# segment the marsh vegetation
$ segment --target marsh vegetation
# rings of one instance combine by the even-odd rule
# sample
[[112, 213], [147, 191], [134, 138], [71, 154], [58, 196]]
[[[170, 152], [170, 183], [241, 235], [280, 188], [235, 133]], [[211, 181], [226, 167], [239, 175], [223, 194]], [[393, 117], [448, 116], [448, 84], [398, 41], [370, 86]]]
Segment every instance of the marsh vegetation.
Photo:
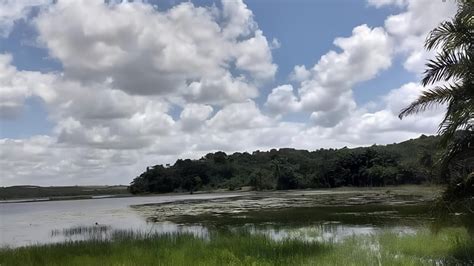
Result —
[[[221, 265], [424, 265], [472, 264], [474, 251], [472, 232], [468, 223], [474, 220], [467, 214], [451, 214], [447, 223], [439, 220], [433, 211], [433, 203], [444, 187], [410, 186], [359, 189], [353, 188], [259, 192], [243, 192], [228, 194], [204, 194], [149, 197], [137, 197], [76, 201], [23, 203], [7, 204], [10, 217], [16, 217], [20, 220], [10, 222], [19, 228], [16, 238], [31, 228], [45, 231], [36, 243], [25, 243], [10, 247], [4, 246], [0, 252], [0, 264], [7, 265]], [[20, 229], [22, 216], [17, 215], [27, 204], [38, 211], [29, 213], [30, 219], [50, 224], [46, 226], [35, 224]], [[87, 220], [78, 219], [84, 212], [85, 207], [89, 216]], [[119, 200], [125, 201], [118, 205], [112, 203]]]
[[309, 241], [296, 238], [288, 238], [277, 240], [262, 234], [254, 234], [244, 231], [231, 233], [227, 232], [212, 232], [207, 239], [190, 234], [148, 234], [129, 232], [115, 232], [112, 239], [104, 240], [98, 239], [81, 242], [71, 242], [41, 246], [26, 247], [12, 250], [4, 249], [0, 251], [0, 264], [5, 265], [196, 265], [441, 265], [468, 264], [474, 262], [474, 241], [463, 228], [446, 228], [434, 234], [425, 230], [419, 231], [414, 234], [399, 234], [387, 231], [376, 235], [362, 235], [349, 237], [340, 242], [323, 242]]

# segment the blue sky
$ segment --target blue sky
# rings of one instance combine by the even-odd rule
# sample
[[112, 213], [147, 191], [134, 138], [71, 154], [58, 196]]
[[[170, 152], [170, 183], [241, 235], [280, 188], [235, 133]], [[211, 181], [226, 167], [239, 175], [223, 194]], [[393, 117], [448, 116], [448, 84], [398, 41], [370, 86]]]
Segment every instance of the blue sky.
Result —
[[[151, 1], [131, 3], [104, 3], [100, 1], [60, 1], [37, 0], [26, 3], [8, 1], [0, 5], [0, 40], [0, 66], [7, 74], [0, 78], [2, 93], [0, 109], [0, 144], [4, 146], [2, 157], [2, 169], [8, 169], [12, 174], [0, 181], [5, 184], [48, 183], [80, 184], [125, 183], [146, 164], [167, 163], [182, 157], [196, 158], [209, 151], [223, 150], [228, 152], [279, 147], [291, 147], [309, 149], [391, 143], [424, 134], [433, 134], [443, 109], [401, 121], [396, 118], [398, 110], [415, 98], [423, 88], [418, 83], [424, 62], [432, 55], [423, 50], [423, 41], [428, 31], [455, 12], [455, 3], [426, 0], [331, 0], [311, 1], [270, 0], [178, 1]], [[435, 9], [440, 16], [434, 18], [428, 14]], [[128, 173], [116, 178], [117, 173]]]
[[[331, 1], [327, 0], [318, 1], [300, 0], [295, 1], [281, 0], [274, 1], [264, 0], [246, 1], [249, 8], [253, 11], [256, 21], [269, 40], [276, 38], [282, 46], [272, 52], [275, 61], [278, 65], [278, 71], [274, 82], [266, 84], [261, 89], [261, 95], [257, 102], [263, 104], [267, 95], [273, 87], [279, 84], [288, 82], [288, 77], [295, 65], [312, 66], [318, 58], [329, 50], [334, 49], [333, 40], [338, 37], [350, 35], [352, 28], [357, 25], [366, 24], [373, 28], [383, 26], [386, 17], [399, 8], [393, 7], [378, 9], [369, 5], [363, 0], [354, 1], [346, 0]], [[40, 48], [35, 42], [38, 33], [29, 21], [18, 20], [9, 36], [0, 42], [0, 53], [9, 53], [13, 55], [13, 64], [20, 70], [25, 70], [46, 72], [51, 71], [62, 71], [61, 63], [53, 58], [49, 57], [47, 49]], [[39, 99], [28, 99], [24, 113], [14, 120], [3, 120], [0, 134], [1, 138], [23, 138], [39, 134], [49, 134], [55, 124], [48, 121], [46, 112]], [[413, 74], [405, 71], [399, 61], [392, 68], [381, 73], [378, 77], [358, 85], [354, 91], [356, 101], [362, 105], [413, 79]], [[162, 9], [167, 9], [183, 1], [148, 1]], [[207, 6], [221, 3], [214, 1], [193, 1], [194, 5]], [[32, 10], [28, 17], [33, 18], [39, 10]], [[307, 117], [293, 116], [295, 120], [303, 120]]]

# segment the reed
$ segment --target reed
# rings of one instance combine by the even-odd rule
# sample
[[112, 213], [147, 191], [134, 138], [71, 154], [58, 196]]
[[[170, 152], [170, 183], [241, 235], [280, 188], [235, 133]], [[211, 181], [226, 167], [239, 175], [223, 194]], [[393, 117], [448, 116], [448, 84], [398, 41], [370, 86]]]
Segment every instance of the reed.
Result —
[[[445, 265], [474, 263], [474, 242], [471, 235], [464, 228], [448, 228], [434, 234], [427, 230], [423, 230], [413, 235], [403, 235], [387, 232], [374, 235], [350, 237], [341, 242], [323, 243], [299, 240], [294, 238], [276, 241], [267, 236], [243, 231], [235, 232], [213, 231], [205, 238], [186, 233], [159, 234], [136, 231], [112, 231], [110, 239], [92, 239], [85, 241], [71, 241], [55, 244], [31, 246], [13, 249], [5, 248], [0, 250], [0, 265], [151, 265]], [[93, 230], [106, 230], [104, 229], [89, 229]]]

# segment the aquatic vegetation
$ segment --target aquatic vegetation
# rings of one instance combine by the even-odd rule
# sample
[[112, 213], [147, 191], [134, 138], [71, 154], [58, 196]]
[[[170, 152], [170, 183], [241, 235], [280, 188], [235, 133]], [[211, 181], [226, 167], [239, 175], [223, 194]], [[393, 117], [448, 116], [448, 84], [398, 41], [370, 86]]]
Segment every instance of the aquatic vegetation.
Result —
[[[375, 188], [344, 188], [325, 190], [268, 191], [264, 192], [248, 192], [232, 198], [200, 199], [180, 201], [165, 203], [137, 205], [131, 207], [151, 222], [167, 221], [174, 221], [179, 223], [208, 221], [213, 224], [224, 217], [230, 219], [234, 216], [245, 216], [244, 222], [249, 222], [248, 218], [256, 218], [260, 213], [265, 213], [262, 218], [274, 222], [282, 218], [290, 218], [296, 215], [301, 218], [305, 217], [309, 220], [337, 220], [344, 219], [339, 213], [356, 212], [360, 213], [393, 211], [387, 215], [378, 212], [376, 216], [386, 216], [390, 218], [396, 217], [395, 212], [406, 212], [411, 210], [418, 216], [422, 213], [426, 213], [437, 195], [441, 194], [443, 187], [437, 186], [399, 186], [397, 187]], [[282, 217], [274, 217], [280, 213]], [[299, 211], [295, 214], [288, 213]], [[225, 220], [224, 224], [229, 223]]]
[[435, 265], [450, 265], [454, 263], [474, 263], [474, 240], [464, 228], [446, 228], [437, 233], [433, 233], [428, 230], [422, 230], [414, 234], [399, 234], [391, 232], [362, 236], [352, 236], [341, 242], [324, 243], [291, 238], [276, 240], [262, 234], [253, 234], [243, 231], [234, 232], [224, 231], [213, 231], [208, 239], [186, 233], [164, 234], [154, 234], [130, 231], [117, 231], [111, 240], [72, 241], [63, 243], [0, 250], [0, 265], [7, 265]]
[[109, 232], [111, 228], [111, 226], [107, 225], [101, 225], [97, 224], [96, 226], [77, 226], [60, 230], [53, 230], [51, 233], [52, 236], [61, 235], [63, 235], [67, 237], [78, 235], [84, 235], [86, 234], [92, 236], [105, 234]]

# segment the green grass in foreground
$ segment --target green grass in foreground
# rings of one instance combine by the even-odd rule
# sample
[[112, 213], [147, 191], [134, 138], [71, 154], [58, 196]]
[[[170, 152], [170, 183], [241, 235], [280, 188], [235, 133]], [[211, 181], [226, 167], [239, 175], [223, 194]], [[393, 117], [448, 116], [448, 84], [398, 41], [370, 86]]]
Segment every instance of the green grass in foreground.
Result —
[[353, 236], [340, 243], [324, 243], [306, 242], [294, 239], [275, 241], [261, 235], [251, 235], [247, 233], [212, 233], [209, 239], [202, 239], [188, 234], [152, 235], [145, 236], [131, 232], [125, 232], [115, 237], [115, 241], [98, 241], [74, 242], [0, 250], [0, 265], [146, 265], [426, 265], [462, 263], [469, 264], [474, 262], [474, 241], [464, 228], [452, 228], [443, 230], [435, 235], [427, 231], [421, 231], [414, 235], [399, 235], [389, 232], [371, 236]]

